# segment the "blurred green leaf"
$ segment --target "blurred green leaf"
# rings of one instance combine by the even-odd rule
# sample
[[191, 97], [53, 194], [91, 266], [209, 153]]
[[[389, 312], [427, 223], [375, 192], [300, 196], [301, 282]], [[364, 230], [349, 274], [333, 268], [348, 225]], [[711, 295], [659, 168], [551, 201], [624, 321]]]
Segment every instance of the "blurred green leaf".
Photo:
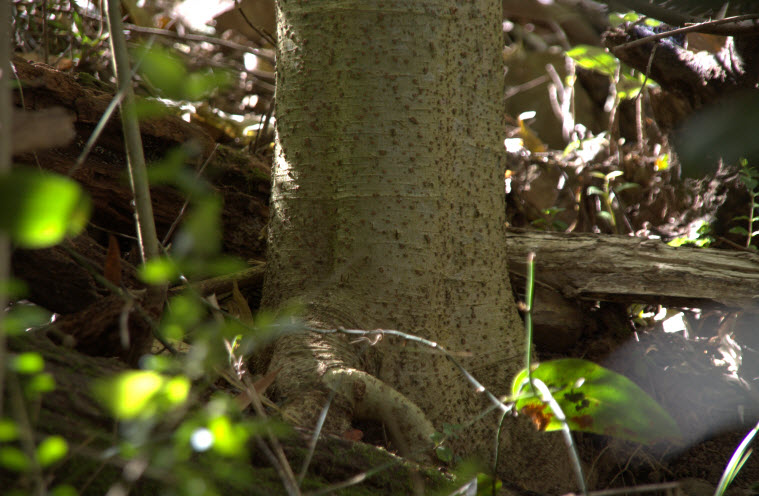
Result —
[[60, 436], [49, 436], [42, 441], [37, 448], [37, 460], [41, 467], [46, 467], [51, 465], [62, 459], [68, 453], [68, 445], [65, 439]]
[[449, 446], [442, 445], [435, 448], [435, 452], [438, 459], [446, 463], [449, 463], [453, 461], [453, 456], [454, 456], [453, 452]]
[[77, 496], [79, 494], [75, 488], [67, 484], [63, 484], [53, 487], [50, 492], [50, 496]]
[[38, 353], [32, 352], [26, 352], [13, 356], [10, 362], [12, 370], [20, 374], [35, 374], [44, 370], [44, 360]]
[[196, 295], [188, 292], [174, 296], [170, 299], [168, 305], [168, 311], [164, 315], [161, 328], [163, 334], [170, 339], [180, 340], [184, 338], [186, 332], [198, 324], [207, 314], [206, 308]]
[[159, 45], [144, 45], [135, 50], [135, 56], [140, 62], [138, 69], [142, 77], [164, 97], [174, 100], [200, 101], [219, 88], [227, 86], [231, 81], [231, 75], [221, 70], [198, 72], [189, 72], [184, 63], [176, 54]]
[[177, 56], [171, 53], [165, 48], [159, 45], [143, 45], [135, 50], [135, 56], [139, 62], [138, 72], [144, 78], [163, 95], [170, 99], [179, 100], [184, 99], [184, 87], [187, 76], [187, 69]]
[[0, 282], [0, 295], [5, 295], [10, 300], [18, 299], [23, 296], [28, 292], [28, 288], [25, 282], [16, 278], [10, 278]]
[[6, 314], [4, 323], [6, 332], [10, 335], [17, 335], [21, 334], [30, 328], [38, 327], [46, 324], [50, 322], [51, 312], [35, 305], [25, 304], [15, 304]]
[[210, 420], [208, 427], [213, 437], [213, 442], [212, 449], [218, 453], [225, 456], [237, 456], [243, 453], [248, 439], [248, 434], [242, 426], [232, 423], [227, 416], [219, 416]]
[[188, 100], [195, 101], [201, 100], [215, 91], [216, 89], [228, 86], [231, 82], [231, 77], [229, 73], [220, 71], [210, 71], [203, 73], [195, 73], [191, 74], [185, 83], [185, 93]]
[[91, 202], [77, 182], [63, 176], [26, 169], [17, 169], [8, 174], [0, 177], [0, 231], [5, 231], [17, 245], [26, 248], [45, 248], [59, 243], [68, 235], [75, 235], [83, 229], [88, 221], [91, 209]]
[[[589, 361], [570, 358], [540, 363], [532, 372], [533, 379], [539, 379], [547, 385], [566, 416], [571, 430], [589, 432], [617, 437], [643, 443], [665, 440], [675, 441], [680, 438], [678, 426], [666, 411], [648, 395], [627, 378]], [[513, 381], [512, 394], [518, 398], [514, 408], [531, 417], [540, 430], [552, 431], [561, 429], [561, 424], [556, 418], [550, 407], [534, 396], [524, 394], [527, 390], [527, 370], [522, 370]]]
[[126, 420], [141, 418], [148, 418], [179, 406], [186, 401], [190, 388], [190, 382], [186, 377], [180, 376], [170, 378], [151, 371], [129, 371], [121, 374], [113, 378], [101, 380], [95, 383], [93, 387], [96, 397], [117, 419]]
[[600, 211], [597, 213], [598, 217], [599, 217], [610, 223], [612, 222], [613, 218], [611, 214], [607, 211]]
[[153, 98], [137, 98], [134, 103], [134, 110], [138, 119], [139, 120], [152, 119], [171, 114], [172, 110], [171, 108], [163, 102]]
[[150, 285], [156, 285], [167, 284], [176, 280], [179, 276], [179, 271], [174, 261], [167, 257], [157, 257], [149, 260], [139, 267], [139, 276], [142, 281]]
[[30, 461], [24, 452], [18, 448], [13, 446], [0, 446], [0, 467], [16, 472], [24, 472], [30, 467]]
[[578, 63], [583, 68], [595, 71], [608, 76], [614, 76], [619, 64], [618, 60], [608, 52], [599, 47], [588, 45], [578, 45], [567, 51], [567, 55]]
[[18, 429], [17, 425], [15, 421], [9, 418], [0, 418], [0, 442], [7, 442], [16, 440], [18, 437]]
[[37, 397], [42, 394], [50, 392], [55, 389], [55, 381], [52, 375], [45, 373], [38, 373], [29, 378], [24, 387], [26, 394], [31, 397]]
[[626, 182], [616, 186], [614, 186], [614, 192], [619, 193], [628, 189], [640, 188], [640, 184], [630, 182]]
[[217, 254], [221, 248], [222, 237], [221, 222], [222, 205], [219, 197], [209, 196], [197, 199], [194, 206], [184, 220], [182, 229], [178, 232], [174, 242], [174, 250], [177, 256], [181, 258], [191, 254], [206, 257]]

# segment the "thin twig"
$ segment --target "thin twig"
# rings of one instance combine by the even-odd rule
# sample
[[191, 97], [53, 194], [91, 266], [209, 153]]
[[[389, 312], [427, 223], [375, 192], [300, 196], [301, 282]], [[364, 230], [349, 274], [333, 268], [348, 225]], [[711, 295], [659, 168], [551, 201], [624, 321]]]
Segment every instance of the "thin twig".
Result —
[[[270, 428], [266, 427], [267, 435], [269, 442], [282, 471], [284, 485], [289, 494], [299, 496], [301, 493], [297, 482], [293, 472], [279, 441]], [[260, 399], [259, 394], [256, 390], [249, 377], [245, 374], [242, 378], [246, 386], [246, 391], [257, 414], [260, 418], [265, 420], [267, 416]]]
[[301, 470], [298, 475], [297, 480], [298, 486], [301, 486], [306, 474], [312, 458], [325, 421], [330, 407], [336, 393], [334, 389], [331, 389], [328, 397], [318, 419], [315, 428], [309, 441], [307, 454], [303, 462]]
[[[175, 219], [172, 223], [162, 241], [162, 245], [166, 246], [182, 218], [183, 218], [184, 214], [192, 196], [192, 193], [189, 193]], [[216, 143], [213, 149], [204, 162], [196, 174], [196, 179], [201, 177], [202, 174], [216, 152], [220, 143]]]
[[724, 24], [735, 23], [746, 20], [759, 19], [759, 14], [747, 14], [745, 15], [736, 16], [715, 20], [709, 21], [658, 33], [625, 43], [612, 48], [611, 51], [614, 52], [639, 46], [650, 42], [680, 34], [692, 32], [708, 32], [703, 29]]

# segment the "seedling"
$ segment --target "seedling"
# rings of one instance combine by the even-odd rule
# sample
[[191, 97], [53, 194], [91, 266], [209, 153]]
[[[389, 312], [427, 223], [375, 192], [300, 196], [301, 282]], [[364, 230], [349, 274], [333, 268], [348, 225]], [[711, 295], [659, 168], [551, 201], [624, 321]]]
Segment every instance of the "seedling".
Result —
[[754, 230], [754, 224], [757, 219], [757, 208], [759, 208], [757, 201], [757, 197], [759, 197], [759, 172], [756, 168], [748, 166], [748, 162], [745, 158], [740, 160], [740, 179], [747, 187], [750, 197], [750, 206], [748, 215], [734, 217], [732, 221], [746, 221], [747, 227], [739, 226], [732, 227], [728, 232], [746, 236], [745, 248], [754, 248], [751, 244], [754, 237], [759, 235], [759, 230]]

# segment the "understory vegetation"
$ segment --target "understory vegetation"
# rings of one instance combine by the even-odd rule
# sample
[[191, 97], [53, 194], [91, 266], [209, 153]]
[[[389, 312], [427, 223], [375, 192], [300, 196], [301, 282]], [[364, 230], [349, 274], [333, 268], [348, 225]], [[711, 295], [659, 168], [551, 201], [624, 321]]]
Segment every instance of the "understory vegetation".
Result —
[[[527, 494], [524, 487], [497, 475], [510, 454], [496, 447], [516, 416], [528, 419], [537, 430], [562, 435], [575, 478], [565, 483], [588, 495], [615, 489], [654, 494], [754, 494], [759, 488], [759, 465], [749, 447], [759, 427], [759, 336], [757, 332], [759, 172], [751, 116], [759, 101], [751, 86], [704, 96], [657, 77], [656, 50], [718, 58], [732, 38], [723, 32], [665, 34], [675, 28], [640, 12], [573, 11], [560, 1], [545, 9], [536, 2], [503, 2], [503, 65], [492, 72], [505, 75], [503, 150], [505, 169], [498, 172], [507, 222], [508, 277], [523, 320], [526, 346], [511, 352], [520, 369], [509, 390], [491, 391], [469, 364], [478, 359], [451, 347], [404, 329], [320, 328], [304, 318], [304, 307], [262, 308], [276, 124], [275, 99], [276, 29], [274, 0], [244, 0], [213, 9], [201, 1], [72, 2], [65, 0], [15, 0], [5, 7], [0, 101], [0, 397], [0, 486], [7, 495], [146, 494], [208, 495], [245, 494]], [[281, 405], [288, 400], [273, 384], [287, 370], [266, 367], [277, 339], [311, 334], [346, 344], [359, 362], [373, 364], [379, 342], [446, 359], [472, 391], [484, 397], [482, 413], [463, 424], [432, 425], [419, 408], [399, 400], [398, 415], [423, 439], [403, 445], [397, 424], [364, 416], [338, 432], [329, 422], [349, 396], [357, 402], [374, 392], [348, 373], [335, 377], [316, 424], [305, 427]], [[467, 443], [464, 430], [495, 411], [502, 427], [492, 432], [493, 458], [485, 461], [465, 456], [452, 447]], [[659, 37], [648, 41], [651, 60], [629, 54], [645, 36]], [[383, 398], [402, 396], [376, 385]]]

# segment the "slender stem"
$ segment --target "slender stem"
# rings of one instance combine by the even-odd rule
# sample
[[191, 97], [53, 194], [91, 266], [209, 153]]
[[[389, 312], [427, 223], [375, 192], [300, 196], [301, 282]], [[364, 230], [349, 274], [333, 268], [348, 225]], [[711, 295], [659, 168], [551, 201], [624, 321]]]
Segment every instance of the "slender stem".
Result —
[[119, 87], [124, 93], [124, 99], [120, 105], [121, 117], [127, 153], [127, 161], [130, 184], [135, 201], [135, 216], [139, 244], [143, 262], [159, 255], [159, 244], [155, 228], [146, 167], [143, 151], [139, 126], [134, 105], [134, 95], [131, 84], [128, 54], [121, 19], [120, 2], [116, 0], [108, 0], [108, 21], [112, 54], [115, 72]]
[[528, 376], [530, 387], [533, 388], [532, 375], [532, 331], [532, 311], [533, 305], [534, 283], [535, 277], [534, 277], [535, 255], [534, 251], [527, 254], [527, 278], [525, 299], [526, 303], [525, 319], [526, 341], [525, 347], [526, 349], [525, 364]]

